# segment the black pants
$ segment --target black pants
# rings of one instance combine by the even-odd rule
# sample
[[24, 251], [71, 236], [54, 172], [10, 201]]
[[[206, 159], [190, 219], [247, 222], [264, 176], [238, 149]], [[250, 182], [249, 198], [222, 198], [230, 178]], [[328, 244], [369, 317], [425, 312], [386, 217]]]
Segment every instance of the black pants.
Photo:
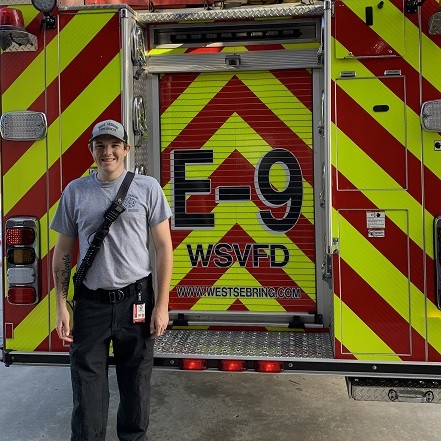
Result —
[[134, 295], [115, 304], [104, 304], [82, 297], [80, 289], [74, 312], [74, 321], [73, 342], [70, 349], [71, 375], [73, 392], [72, 441], [105, 440], [108, 414], [109, 396], [108, 376], [109, 356], [109, 346], [112, 341], [120, 399], [117, 417], [117, 430], [119, 441], [137, 441], [145, 440], [149, 421], [150, 393], [150, 381], [153, 363], [153, 352], [154, 340], [150, 338], [149, 326], [153, 301], [153, 292], [150, 283], [143, 282], [142, 299], [146, 304], [147, 315], [145, 323], [133, 323], [133, 305], [138, 298]]

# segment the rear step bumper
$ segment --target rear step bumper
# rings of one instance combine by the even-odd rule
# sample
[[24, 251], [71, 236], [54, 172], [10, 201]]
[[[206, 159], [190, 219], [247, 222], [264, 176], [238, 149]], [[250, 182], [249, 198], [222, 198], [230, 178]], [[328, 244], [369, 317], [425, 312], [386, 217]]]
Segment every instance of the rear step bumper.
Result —
[[[287, 373], [331, 374], [349, 377], [378, 377], [441, 380], [441, 371], [438, 363], [414, 362], [395, 362], [334, 359], [331, 339], [329, 333], [297, 332], [224, 331], [204, 330], [167, 330], [163, 336], [158, 338], [155, 347], [155, 366], [165, 369], [181, 369], [185, 359], [202, 359], [207, 361], [206, 366], [208, 370], [220, 370], [221, 360], [245, 360], [247, 372], [256, 371], [258, 361], [277, 361], [283, 363], [283, 371]], [[58, 365], [69, 364], [69, 355], [65, 353], [5, 351], [4, 361], [7, 365], [20, 363]], [[109, 364], [115, 364], [111, 355]]]

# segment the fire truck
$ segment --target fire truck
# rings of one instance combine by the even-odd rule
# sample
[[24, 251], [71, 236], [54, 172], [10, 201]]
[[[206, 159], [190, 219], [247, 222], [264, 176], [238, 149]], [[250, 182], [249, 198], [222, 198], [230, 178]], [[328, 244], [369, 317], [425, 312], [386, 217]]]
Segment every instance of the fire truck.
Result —
[[437, 0], [132, 0], [127, 4], [88, 0], [1, 0], [0, 16], [1, 166], [1, 201], [3, 244], [3, 361], [8, 365], [22, 363], [67, 364], [68, 351], [55, 332], [56, 303], [50, 263], [57, 234], [48, 228], [65, 185], [95, 169], [87, 145], [93, 125], [104, 118], [121, 121], [127, 128], [132, 149], [126, 168], [158, 178], [173, 210], [171, 225], [175, 262], [170, 294], [170, 327], [156, 343], [155, 365], [163, 369], [281, 373], [320, 373], [346, 376], [349, 396], [362, 400], [440, 402], [441, 374], [441, 9]]

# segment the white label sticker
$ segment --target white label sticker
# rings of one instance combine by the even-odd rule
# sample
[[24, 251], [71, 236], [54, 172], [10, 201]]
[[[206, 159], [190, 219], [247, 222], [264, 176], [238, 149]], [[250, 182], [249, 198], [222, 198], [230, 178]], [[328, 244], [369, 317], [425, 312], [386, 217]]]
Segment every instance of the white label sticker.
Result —
[[385, 228], [385, 212], [383, 211], [367, 211], [366, 214], [367, 224], [367, 228], [370, 229], [378, 229]]
[[372, 238], [376, 238], [385, 237], [385, 230], [383, 229], [380, 229], [376, 230], [368, 230], [368, 237]]

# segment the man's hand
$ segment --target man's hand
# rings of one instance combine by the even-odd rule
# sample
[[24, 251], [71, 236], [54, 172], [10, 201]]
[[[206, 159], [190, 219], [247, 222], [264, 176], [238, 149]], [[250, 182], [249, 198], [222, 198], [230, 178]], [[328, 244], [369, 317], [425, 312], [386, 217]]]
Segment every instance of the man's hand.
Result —
[[57, 321], [56, 328], [58, 335], [60, 339], [67, 342], [67, 343], [71, 343], [73, 340], [71, 333], [70, 326], [70, 316], [67, 307], [61, 307], [57, 313]]
[[155, 306], [153, 310], [150, 325], [150, 329], [151, 337], [154, 338], [161, 336], [164, 332], [168, 325], [169, 319], [168, 307]]

